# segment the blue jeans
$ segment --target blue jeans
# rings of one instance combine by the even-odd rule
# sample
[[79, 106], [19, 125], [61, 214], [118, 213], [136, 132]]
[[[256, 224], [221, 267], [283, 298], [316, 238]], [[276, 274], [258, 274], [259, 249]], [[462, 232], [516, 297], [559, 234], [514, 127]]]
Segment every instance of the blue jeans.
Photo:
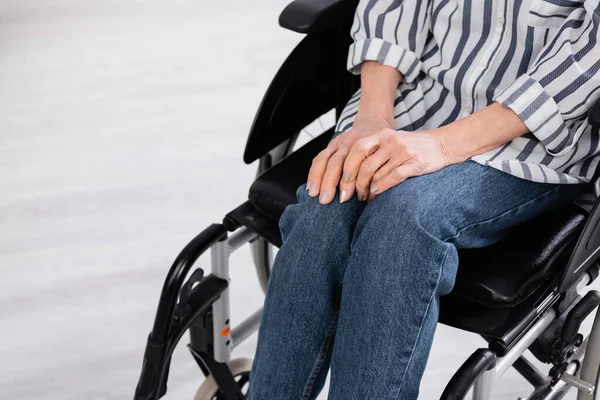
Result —
[[530, 182], [468, 160], [424, 176], [411, 178], [376, 197], [371, 203], [359, 202], [355, 196], [341, 205], [337, 198], [329, 205], [321, 205], [316, 198], [309, 197], [303, 184], [297, 191], [298, 203], [287, 207], [280, 221], [283, 244], [275, 259], [258, 336], [258, 345], [251, 374], [248, 400], [281, 400], [314, 399], [323, 387], [327, 372], [331, 366], [329, 399], [342, 400], [414, 400], [418, 397], [419, 384], [426, 365], [438, 319], [439, 298], [452, 290], [458, 266], [457, 249], [488, 246], [504, 237], [512, 227], [572, 200], [582, 189], [584, 185], [557, 185]]

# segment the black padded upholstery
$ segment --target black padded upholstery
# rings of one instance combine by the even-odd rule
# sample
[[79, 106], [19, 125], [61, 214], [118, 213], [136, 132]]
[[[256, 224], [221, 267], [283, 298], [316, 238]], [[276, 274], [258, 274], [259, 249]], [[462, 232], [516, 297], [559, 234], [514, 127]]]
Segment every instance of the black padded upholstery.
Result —
[[575, 205], [571, 204], [514, 228], [507, 237], [491, 246], [477, 249], [459, 249], [459, 268], [454, 293], [474, 302], [494, 308], [510, 307], [524, 300], [538, 288], [555, 277], [561, 268], [565, 266], [586, 217], [585, 212]]
[[[472, 303], [489, 308], [499, 309], [512, 307], [522, 302], [556, 277], [564, 266], [578, 234], [583, 226], [586, 214], [576, 206], [571, 204], [513, 229], [503, 240], [489, 247], [478, 249], [464, 249], [459, 252], [459, 270], [455, 287], [452, 294], [458, 303]], [[309, 143], [261, 175], [251, 186], [249, 196], [250, 202], [260, 212], [276, 223], [287, 205], [296, 202], [296, 188], [305, 181], [312, 159], [324, 147], [331, 136], [330, 131]], [[277, 245], [281, 245], [281, 239], [272, 233], [277, 230], [271, 227], [271, 241]]]
[[296, 190], [300, 184], [306, 180], [312, 160], [319, 151], [325, 148], [333, 133], [332, 129], [314, 139], [290, 155], [281, 162], [268, 170], [259, 177], [250, 187], [249, 196], [250, 201], [263, 213], [273, 219], [278, 220], [287, 205], [293, 203], [297, 203], [296, 194]]

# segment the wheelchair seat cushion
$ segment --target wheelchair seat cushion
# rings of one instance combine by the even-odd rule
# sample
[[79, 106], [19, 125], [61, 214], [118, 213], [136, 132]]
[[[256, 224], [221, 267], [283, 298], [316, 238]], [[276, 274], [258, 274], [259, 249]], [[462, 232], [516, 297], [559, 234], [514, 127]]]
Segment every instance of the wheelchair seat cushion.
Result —
[[[551, 282], [565, 265], [585, 220], [587, 214], [573, 203], [514, 228], [503, 240], [484, 248], [459, 250], [459, 269], [454, 289], [451, 295], [490, 308], [505, 308], [514, 306], [521, 302], [540, 287]], [[276, 223], [287, 205], [296, 202], [296, 189], [305, 181], [313, 158], [327, 143], [329, 136], [325, 135], [315, 139], [274, 166], [258, 177], [251, 187], [249, 197], [252, 204], [264, 215]]]
[[496, 308], [513, 306], [525, 299], [540, 287], [554, 279], [567, 262], [587, 214], [573, 203], [561, 208], [516, 227], [503, 239], [489, 247], [459, 250], [459, 268], [453, 294], [487, 306]]

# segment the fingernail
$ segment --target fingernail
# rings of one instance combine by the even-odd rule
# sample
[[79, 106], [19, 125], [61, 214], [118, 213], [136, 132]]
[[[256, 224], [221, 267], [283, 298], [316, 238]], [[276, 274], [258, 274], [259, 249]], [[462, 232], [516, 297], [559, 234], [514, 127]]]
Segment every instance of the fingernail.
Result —
[[376, 185], [372, 187], [370, 191], [371, 193], [375, 193], [378, 189], [378, 188]]
[[310, 187], [310, 182], [307, 182], [306, 187], [306, 191], [309, 191]]
[[344, 203], [342, 202], [346, 201], [347, 193], [347, 191], [345, 190], [341, 190], [340, 195], [340, 203]]
[[345, 183], [349, 183], [351, 178], [351, 174], [348, 172], [344, 174], [344, 179]]
[[317, 195], [318, 194], [317, 190], [313, 187], [311, 187], [311, 189], [309, 191], [309, 196], [313, 197]]
[[357, 193], [357, 198], [359, 201], [363, 201], [364, 200], [363, 196], [359, 193]]
[[322, 203], [326, 201], [327, 199], [327, 191], [324, 191], [320, 194], [319, 201]]

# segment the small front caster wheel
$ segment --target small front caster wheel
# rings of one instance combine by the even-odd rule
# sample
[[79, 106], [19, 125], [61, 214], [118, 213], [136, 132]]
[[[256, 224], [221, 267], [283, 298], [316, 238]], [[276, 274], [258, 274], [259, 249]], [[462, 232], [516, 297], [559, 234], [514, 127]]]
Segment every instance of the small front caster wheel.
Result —
[[[242, 393], [247, 396], [247, 394], [249, 383], [249, 377], [252, 365], [252, 360], [250, 359], [241, 358], [232, 360], [227, 363], [232, 375], [238, 384]], [[213, 377], [209, 374], [199, 388], [193, 400], [222, 400], [223, 396], [220, 392], [217, 384]]]

